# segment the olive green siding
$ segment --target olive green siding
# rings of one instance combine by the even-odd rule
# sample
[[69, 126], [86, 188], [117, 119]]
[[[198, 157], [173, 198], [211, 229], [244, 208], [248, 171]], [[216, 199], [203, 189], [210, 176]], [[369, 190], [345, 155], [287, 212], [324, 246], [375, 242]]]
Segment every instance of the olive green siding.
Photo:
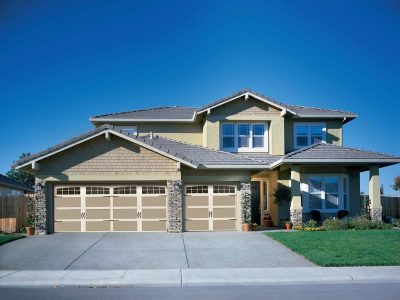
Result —
[[341, 146], [343, 142], [342, 129], [342, 120], [322, 119], [312, 119], [286, 118], [285, 123], [284, 138], [285, 136], [285, 153], [288, 153], [294, 150], [294, 123], [325, 123], [327, 131], [326, 134], [327, 143]]
[[50, 157], [43, 159], [40, 163], [40, 169], [36, 174], [38, 178], [43, 178], [59, 180], [75, 178], [77, 180], [104, 180], [141, 179], [163, 179], [166, 177], [175, 178], [180, 177], [180, 173], [177, 169], [176, 161], [144, 148], [138, 146], [131, 142], [112, 135], [110, 141], [107, 141], [103, 135], [101, 135]]

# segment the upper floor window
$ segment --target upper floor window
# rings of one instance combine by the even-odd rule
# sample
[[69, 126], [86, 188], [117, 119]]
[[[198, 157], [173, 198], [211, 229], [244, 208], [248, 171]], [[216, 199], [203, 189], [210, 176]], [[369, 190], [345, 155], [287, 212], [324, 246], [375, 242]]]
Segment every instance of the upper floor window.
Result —
[[294, 146], [296, 149], [304, 147], [321, 141], [326, 141], [326, 124], [322, 123], [295, 123], [294, 128]]
[[116, 127], [122, 131], [122, 133], [134, 136], [137, 136], [138, 132], [137, 131], [137, 127], [135, 126], [118, 126]]
[[223, 150], [234, 152], [264, 152], [268, 151], [267, 128], [266, 124], [260, 123], [228, 123], [226, 124], [222, 124], [221, 137], [221, 145]]

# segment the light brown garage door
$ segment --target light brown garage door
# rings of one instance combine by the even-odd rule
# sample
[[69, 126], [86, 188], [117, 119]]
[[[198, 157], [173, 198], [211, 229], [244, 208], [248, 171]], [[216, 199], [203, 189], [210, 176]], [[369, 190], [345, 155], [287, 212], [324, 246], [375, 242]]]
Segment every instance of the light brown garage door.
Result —
[[167, 220], [166, 216], [167, 212], [166, 189], [164, 186], [131, 185], [121, 186], [56, 186], [54, 199], [55, 207], [55, 223], [54, 228], [55, 232], [104, 232], [115, 231], [119, 232], [128, 231], [166, 231], [167, 225]]
[[185, 228], [186, 231], [215, 231], [236, 230], [236, 187], [233, 185], [198, 185], [194, 186], [185, 186], [185, 193], [184, 208]]

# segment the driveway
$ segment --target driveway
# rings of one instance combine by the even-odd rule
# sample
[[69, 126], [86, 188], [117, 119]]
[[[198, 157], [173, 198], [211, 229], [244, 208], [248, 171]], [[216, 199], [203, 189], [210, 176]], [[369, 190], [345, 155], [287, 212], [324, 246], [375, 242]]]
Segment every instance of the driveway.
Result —
[[59, 233], [51, 235], [30, 237], [0, 246], [0, 269], [5, 270], [75, 270], [80, 269], [103, 270], [132, 269], [224, 268], [253, 268], [276, 267], [300, 267], [315, 266], [308, 261], [260, 232], [186, 232], [182, 234], [156, 233]]

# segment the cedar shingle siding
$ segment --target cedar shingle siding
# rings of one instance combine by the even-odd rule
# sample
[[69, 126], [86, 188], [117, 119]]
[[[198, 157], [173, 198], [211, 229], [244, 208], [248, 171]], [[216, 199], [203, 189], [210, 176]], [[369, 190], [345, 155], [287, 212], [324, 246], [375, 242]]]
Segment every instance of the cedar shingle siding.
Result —
[[86, 175], [94, 175], [113, 174], [117, 175], [134, 174], [138, 175], [143, 174], [153, 174], [169, 172], [170, 173], [176, 173], [176, 162], [168, 158], [156, 153], [138, 146], [130, 142], [114, 136], [113, 135], [110, 141], [106, 141], [103, 135], [81, 144], [66, 151], [43, 160], [39, 173], [44, 174]]

